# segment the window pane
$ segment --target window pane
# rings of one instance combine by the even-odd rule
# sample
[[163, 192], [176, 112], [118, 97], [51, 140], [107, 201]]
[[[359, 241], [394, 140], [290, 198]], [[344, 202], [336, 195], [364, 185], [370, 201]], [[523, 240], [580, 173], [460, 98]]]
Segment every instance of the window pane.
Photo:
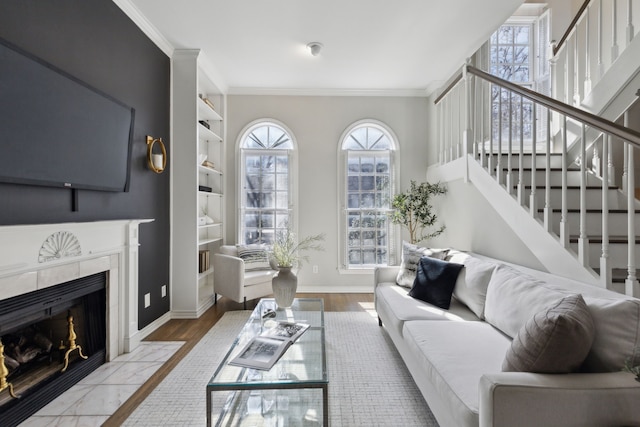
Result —
[[263, 174], [266, 173], [271, 173], [275, 172], [275, 156], [261, 156], [261, 170]]
[[361, 179], [361, 190], [364, 191], [369, 191], [374, 190], [375, 186], [375, 177], [373, 176], [362, 176]]
[[514, 37], [514, 42], [520, 44], [529, 44], [529, 27], [521, 26], [516, 26], [518, 27], [513, 27], [515, 28]]
[[360, 207], [365, 208], [372, 208], [374, 207], [375, 199], [374, 193], [366, 193], [361, 195], [360, 202]]
[[363, 263], [364, 264], [371, 264], [371, 265], [375, 264], [376, 258], [375, 253], [375, 249], [366, 249], [362, 251]]
[[358, 265], [362, 264], [361, 250], [356, 249], [353, 249], [349, 250], [349, 263], [354, 265]]
[[359, 194], [349, 194], [348, 197], [348, 208], [351, 209], [355, 209], [360, 207], [359, 199], [360, 200]]
[[259, 214], [255, 213], [245, 213], [244, 217], [245, 219], [245, 227], [250, 228], [254, 228], [258, 226], [258, 224]]
[[363, 173], [370, 173], [374, 171], [374, 158], [372, 157], [363, 157], [361, 158], [361, 162], [360, 171]]
[[359, 180], [358, 176], [349, 176], [347, 185], [348, 191], [358, 191], [359, 189]]
[[348, 245], [351, 247], [359, 247], [360, 245], [360, 231], [349, 231], [348, 236]]
[[348, 160], [348, 170], [349, 174], [356, 173], [358, 173], [360, 170], [359, 158], [357, 157], [349, 157]]
[[260, 193], [256, 192], [247, 192], [246, 195], [246, 199], [245, 206], [251, 208], [257, 208], [261, 207], [261, 203], [260, 202], [261, 200]]
[[266, 212], [261, 214], [261, 221], [260, 226], [263, 228], [272, 228], [274, 227], [274, 223], [275, 215], [273, 212]]
[[276, 193], [276, 208], [279, 209], [287, 209], [288, 207], [288, 194], [289, 193], [280, 191]]
[[276, 177], [276, 189], [280, 191], [288, 191], [288, 185], [289, 187], [288, 178], [288, 174], [277, 174]]
[[266, 208], [274, 208], [275, 206], [275, 202], [274, 193], [270, 192], [271, 193], [261, 193], [261, 206], [259, 207]]
[[277, 167], [277, 171], [280, 173], [288, 172], [288, 157], [286, 156], [276, 156]]
[[359, 227], [360, 225], [360, 213], [349, 213], [348, 216], [348, 227]]
[[264, 176], [263, 176], [261, 181], [262, 183], [262, 189], [263, 191], [270, 190], [274, 190], [275, 188], [275, 176], [273, 175], [266, 175]]
[[389, 165], [390, 159], [387, 157], [380, 157], [376, 158], [376, 173], [388, 173], [389, 171]]
[[286, 212], [277, 212], [276, 215], [276, 223], [278, 228], [281, 228], [286, 229], [287, 226], [289, 222], [289, 214]]

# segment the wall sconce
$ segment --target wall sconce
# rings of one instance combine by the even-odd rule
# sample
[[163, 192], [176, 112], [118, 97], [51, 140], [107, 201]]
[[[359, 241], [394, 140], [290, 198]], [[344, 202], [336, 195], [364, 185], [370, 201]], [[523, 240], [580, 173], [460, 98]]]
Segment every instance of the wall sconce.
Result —
[[[150, 169], [155, 172], [159, 174], [163, 172], [166, 166], [167, 154], [165, 146], [161, 138], [156, 138], [146, 135], [147, 151], [147, 162]], [[153, 146], [157, 143], [162, 153], [153, 153]]]

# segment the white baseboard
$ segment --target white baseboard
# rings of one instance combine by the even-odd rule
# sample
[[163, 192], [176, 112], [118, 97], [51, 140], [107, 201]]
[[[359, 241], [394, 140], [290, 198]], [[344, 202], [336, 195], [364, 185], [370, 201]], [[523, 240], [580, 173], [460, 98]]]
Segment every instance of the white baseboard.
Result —
[[324, 286], [318, 285], [302, 286], [298, 287], [297, 292], [300, 293], [373, 293], [373, 283], [372, 285], [352, 286]]

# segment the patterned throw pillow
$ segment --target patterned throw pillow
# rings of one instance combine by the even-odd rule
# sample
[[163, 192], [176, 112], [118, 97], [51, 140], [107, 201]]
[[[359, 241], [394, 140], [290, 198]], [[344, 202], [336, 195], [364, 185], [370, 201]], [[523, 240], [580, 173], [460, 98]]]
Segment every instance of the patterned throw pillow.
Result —
[[252, 244], [248, 245], [236, 245], [238, 256], [239, 257], [244, 260], [245, 271], [263, 270], [267, 270], [271, 269], [266, 248], [262, 245], [258, 244]]
[[421, 257], [426, 256], [437, 259], [444, 260], [450, 249], [438, 249], [419, 247], [416, 245], [403, 241], [401, 267], [396, 278], [396, 283], [401, 286], [409, 288], [412, 287], [416, 277], [417, 268]]

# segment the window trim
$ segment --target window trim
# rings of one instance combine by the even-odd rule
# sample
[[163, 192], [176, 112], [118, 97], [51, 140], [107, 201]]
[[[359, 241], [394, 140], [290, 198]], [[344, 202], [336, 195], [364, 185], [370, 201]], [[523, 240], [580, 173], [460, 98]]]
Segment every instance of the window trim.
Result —
[[[337, 164], [339, 168], [338, 173], [336, 198], [338, 203], [337, 216], [338, 231], [337, 246], [337, 265], [339, 274], [371, 274], [377, 267], [350, 268], [347, 259], [348, 248], [346, 216], [345, 212], [347, 208], [347, 195], [346, 186], [347, 178], [348, 152], [357, 150], [344, 149], [345, 141], [353, 131], [361, 127], [374, 127], [389, 135], [392, 148], [388, 150], [362, 150], [365, 152], [388, 151], [390, 160], [391, 171], [390, 175], [391, 197], [398, 192], [400, 172], [399, 162], [400, 154], [400, 146], [398, 138], [394, 131], [384, 122], [374, 119], [361, 119], [347, 126], [339, 138], [337, 146]], [[388, 265], [396, 265], [398, 260], [401, 234], [397, 225], [389, 223], [390, 235], [388, 239]]]
[[[289, 226], [292, 231], [297, 234], [298, 230], [297, 210], [298, 202], [298, 145], [294, 134], [289, 127], [280, 121], [272, 118], [261, 118], [253, 121], [244, 126], [238, 136], [236, 143], [236, 202], [236, 243], [243, 242], [243, 226], [242, 221], [243, 203], [243, 181], [245, 177], [244, 153], [271, 152], [279, 151], [287, 153], [289, 160], [289, 203], [288, 210], [290, 214], [289, 221]], [[255, 129], [266, 125], [274, 125], [283, 129], [290, 137], [293, 148], [289, 149], [259, 149], [251, 148], [243, 149], [242, 144], [248, 134]]]

